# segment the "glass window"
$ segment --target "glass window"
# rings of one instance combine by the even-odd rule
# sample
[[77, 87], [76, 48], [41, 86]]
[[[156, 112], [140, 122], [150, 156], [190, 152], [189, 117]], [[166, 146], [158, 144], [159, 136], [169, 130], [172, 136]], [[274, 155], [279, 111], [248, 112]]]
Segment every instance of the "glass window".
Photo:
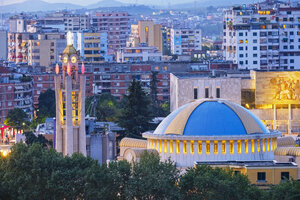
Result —
[[264, 172], [258, 172], [257, 175], [257, 182], [265, 182], [266, 180], [266, 173]]
[[180, 152], [180, 141], [178, 140], [176, 140], [176, 153], [179, 154]]
[[238, 140], [237, 143], [238, 150], [238, 154], [241, 154], [241, 140]]
[[255, 153], [255, 141], [253, 140], [251, 140], [251, 149], [252, 153]]
[[234, 141], [230, 141], [230, 154], [233, 154], [234, 152]]
[[262, 139], [263, 146], [262, 149], [263, 147], [263, 152], [265, 152], [265, 139]]
[[248, 140], [243, 141], [245, 142], [245, 153], [248, 154]]
[[170, 154], [174, 153], [173, 152], [173, 140], [170, 140]]
[[210, 141], [206, 141], [206, 154], [210, 154]]
[[214, 141], [214, 153], [217, 154], [218, 154], [218, 141]]
[[187, 141], [183, 141], [183, 153], [186, 154], [187, 152]]
[[205, 98], [209, 98], [209, 88], [205, 88]]
[[202, 154], [202, 141], [198, 141], [198, 154]]
[[222, 141], [222, 153], [225, 154], [226, 154], [226, 141]]
[[267, 138], [267, 150], [269, 153], [270, 149], [270, 140], [271, 139]]
[[198, 99], [198, 88], [196, 86], [194, 89], [194, 99]]
[[289, 172], [281, 172], [281, 181], [289, 180]]
[[162, 150], [162, 140], [159, 140], [159, 151], [161, 154]]
[[194, 140], [190, 141], [190, 150], [191, 154], [194, 154], [194, 141], [192, 141]]
[[216, 88], [216, 98], [220, 98], [220, 88]]
[[164, 153], [167, 153], [167, 140], [164, 140]]
[[257, 139], [257, 151], [259, 154], [260, 150], [260, 139]]

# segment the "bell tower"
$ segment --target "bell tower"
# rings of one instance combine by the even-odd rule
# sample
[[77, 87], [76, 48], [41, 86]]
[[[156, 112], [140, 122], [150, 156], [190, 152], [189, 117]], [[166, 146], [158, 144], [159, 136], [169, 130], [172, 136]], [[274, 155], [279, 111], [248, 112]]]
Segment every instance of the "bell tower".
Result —
[[81, 153], [86, 156], [86, 143], [85, 120], [85, 91], [86, 79], [84, 73], [84, 64], [82, 64], [81, 69], [79, 73], [78, 58], [78, 54], [73, 45], [67, 45], [62, 54], [62, 65], [61, 69], [57, 63], [56, 68], [55, 84], [56, 104], [56, 127], [55, 144], [55, 148], [58, 152], [62, 152], [64, 156], [69, 155], [70, 157], [73, 153], [77, 152]]

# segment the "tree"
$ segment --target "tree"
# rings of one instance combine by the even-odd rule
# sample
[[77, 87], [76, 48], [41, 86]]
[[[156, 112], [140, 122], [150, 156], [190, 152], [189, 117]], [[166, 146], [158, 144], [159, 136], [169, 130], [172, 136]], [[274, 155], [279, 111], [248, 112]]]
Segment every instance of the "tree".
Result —
[[27, 145], [31, 145], [35, 143], [39, 143], [40, 144], [44, 147], [50, 147], [52, 146], [52, 142], [48, 141], [44, 136], [39, 134], [38, 136], [35, 135], [31, 132], [24, 132], [25, 138], [26, 136], [26, 141], [25, 141]]
[[86, 102], [86, 109], [87, 113], [91, 116], [95, 116], [96, 117], [98, 121], [116, 121], [118, 116], [120, 113], [120, 102], [116, 100], [116, 98], [109, 93], [103, 93], [102, 95], [96, 96], [87, 97]]
[[273, 200], [296, 200], [300, 199], [300, 182], [293, 180], [286, 180], [279, 184], [272, 187], [271, 188], [268, 193], [268, 199]]
[[140, 163], [135, 163], [132, 172], [132, 178], [128, 182], [126, 192], [127, 190], [127, 195], [126, 195], [128, 199], [151, 200], [180, 199], [180, 192], [176, 184], [179, 178], [179, 172], [176, 167], [174, 163], [169, 160], [161, 163], [159, 155], [145, 151], [141, 154]]
[[235, 174], [231, 170], [226, 171], [220, 168], [213, 169], [212, 167], [204, 165], [198, 166], [188, 169], [186, 173], [180, 178], [179, 186], [181, 190], [184, 195], [184, 199], [195, 200], [221, 200], [226, 199], [230, 200], [251, 199], [260, 199], [261, 194], [256, 187], [251, 185], [246, 175], [240, 174], [241, 173]]
[[16, 129], [21, 129], [23, 127], [24, 129], [26, 124], [27, 126], [28, 122], [28, 116], [23, 110], [19, 108], [14, 108], [16, 109], [9, 110], [8, 114], [4, 123], [7, 125], [12, 127]]
[[150, 121], [152, 120], [150, 108], [150, 102], [146, 94], [143, 90], [140, 82], [133, 79], [128, 89], [129, 93], [129, 95], [125, 95], [123, 99], [123, 108], [122, 108], [120, 116], [118, 118], [118, 124], [125, 129], [125, 132], [127, 136], [135, 137], [137, 138], [141, 138], [141, 133], [147, 130], [148, 130]]
[[55, 117], [56, 113], [56, 107], [55, 92], [51, 89], [49, 89], [45, 92], [40, 94], [40, 95], [38, 99], [38, 108], [37, 115], [39, 123], [43, 123], [44, 122], [46, 118], [51, 118]]

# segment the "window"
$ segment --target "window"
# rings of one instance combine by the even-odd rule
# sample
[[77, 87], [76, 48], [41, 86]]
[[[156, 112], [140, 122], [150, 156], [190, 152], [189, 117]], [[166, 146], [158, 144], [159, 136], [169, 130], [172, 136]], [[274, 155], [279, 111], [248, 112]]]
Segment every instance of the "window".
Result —
[[251, 149], [252, 153], [255, 153], [255, 141], [253, 140], [251, 140]]
[[190, 150], [191, 154], [194, 154], [194, 141], [192, 141], [194, 140], [190, 141]]
[[257, 36], [257, 32], [253, 32], [253, 36]]
[[218, 141], [214, 141], [214, 153], [217, 154], [218, 154]]
[[157, 149], [157, 140], [155, 140], [155, 149]]
[[202, 141], [198, 141], [198, 154], [202, 154]]
[[263, 147], [263, 152], [265, 152], [265, 139], [262, 139]]
[[252, 48], [254, 49], [252, 50], [257, 50], [257, 46], [256, 46]]
[[234, 142], [232, 141], [230, 141], [230, 154], [233, 154], [234, 152]]
[[194, 99], [198, 99], [198, 88], [196, 86], [194, 89]]
[[173, 152], [173, 140], [170, 140], [170, 154], [174, 153]]
[[180, 152], [180, 141], [178, 140], [176, 140], [176, 153], [179, 154]]
[[255, 39], [254, 38], [253, 43], [257, 43], [257, 39]]
[[243, 32], [241, 32], [240, 31], [239, 36], [243, 36]]
[[220, 88], [216, 88], [216, 98], [220, 98]]
[[267, 138], [267, 150], [269, 153], [270, 149], [270, 140], [271, 139]]
[[159, 151], [161, 154], [162, 150], [162, 140], [159, 140]]
[[253, 57], [257, 57], [257, 54], [253, 54]]
[[164, 153], [167, 153], [167, 140], [164, 140]]
[[271, 151], [273, 151], [273, 138], [271, 138]]
[[225, 154], [226, 154], [226, 141], [222, 141], [222, 153]]
[[244, 55], [243, 54], [239, 54], [239, 57], [242, 58], [243, 58]]
[[210, 154], [210, 141], [206, 141], [206, 154]]
[[248, 154], [248, 140], [243, 141], [245, 142], [245, 153]]
[[209, 88], [205, 88], [205, 98], [209, 98]]
[[266, 173], [264, 172], [257, 172], [257, 182], [266, 182]]
[[241, 154], [241, 140], [238, 140], [237, 142], [238, 154]]
[[257, 151], [259, 154], [260, 150], [260, 139], [257, 139]]
[[253, 64], [257, 64], [258, 62], [257, 61], [253, 61]]
[[289, 172], [281, 172], [281, 181], [289, 180]]
[[187, 152], [187, 141], [183, 141], [183, 153], [186, 154]]
[[243, 47], [239, 47], [239, 50], [243, 50]]

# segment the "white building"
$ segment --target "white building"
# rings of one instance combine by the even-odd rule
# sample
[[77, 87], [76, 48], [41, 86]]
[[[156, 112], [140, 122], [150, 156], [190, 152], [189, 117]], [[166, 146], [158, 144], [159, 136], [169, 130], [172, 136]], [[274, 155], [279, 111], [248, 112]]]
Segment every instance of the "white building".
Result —
[[67, 34], [67, 42], [68, 44], [72, 44], [75, 48], [76, 50], [80, 52], [80, 56], [86, 61], [91, 62], [99, 62], [110, 61], [112, 60], [112, 56], [108, 56], [107, 53], [107, 44], [108, 46], [107, 33], [105, 32], [91, 32], [87, 31], [71, 32], [69, 31]]
[[224, 11], [223, 26], [223, 41], [224, 57], [228, 60], [232, 61], [242, 69], [293, 69], [300, 68], [300, 34], [299, 29], [300, 11], [300, 7], [291, 7], [287, 4], [280, 3], [274, 3], [269, 1], [258, 4], [241, 7], [233, 7], [230, 9]]
[[186, 28], [182, 29], [171, 29], [171, 53], [175, 55], [191, 55], [192, 51], [202, 50], [201, 31], [200, 29], [189, 29]]
[[162, 52], [159, 52], [157, 48], [155, 47], [125, 47], [127, 48], [122, 48], [117, 51], [117, 56], [116, 58], [117, 62], [123, 63], [126, 62], [147, 62], [151, 61], [156, 62], [160, 62], [162, 58]]
[[3, 30], [0, 30], [0, 50], [1, 48], [0, 55], [0, 60], [7, 60], [8, 58], [8, 35], [7, 31]]

